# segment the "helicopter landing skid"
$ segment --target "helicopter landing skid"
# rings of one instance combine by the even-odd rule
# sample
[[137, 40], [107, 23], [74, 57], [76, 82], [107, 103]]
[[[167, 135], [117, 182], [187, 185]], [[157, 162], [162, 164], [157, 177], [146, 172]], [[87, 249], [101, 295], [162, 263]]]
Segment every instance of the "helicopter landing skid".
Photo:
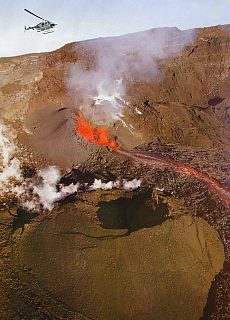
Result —
[[43, 34], [47, 34], [55, 32], [53, 31], [46, 31], [48, 32], [43, 32]]

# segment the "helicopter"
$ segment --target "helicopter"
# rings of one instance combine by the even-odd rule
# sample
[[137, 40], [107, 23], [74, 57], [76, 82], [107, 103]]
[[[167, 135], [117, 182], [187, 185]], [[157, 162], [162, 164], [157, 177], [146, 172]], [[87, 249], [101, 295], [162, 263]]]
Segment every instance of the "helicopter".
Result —
[[50, 29], [54, 28], [56, 25], [58, 25], [41, 17], [35, 14], [27, 9], [24, 9], [25, 11], [38, 18], [42, 20], [44, 20], [43, 21], [36, 25], [32, 27], [25, 27], [24, 31], [31, 30], [36, 30], [38, 32], [43, 32], [41, 33], [46, 34], [54, 32], [54, 31]]

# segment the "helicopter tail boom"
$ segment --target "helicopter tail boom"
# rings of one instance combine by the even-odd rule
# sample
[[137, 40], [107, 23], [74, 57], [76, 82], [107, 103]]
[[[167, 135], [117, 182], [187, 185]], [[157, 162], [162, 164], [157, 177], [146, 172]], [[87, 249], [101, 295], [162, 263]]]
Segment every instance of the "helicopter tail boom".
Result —
[[31, 29], [35, 29], [32, 27], [28, 27], [24, 26], [24, 32]]

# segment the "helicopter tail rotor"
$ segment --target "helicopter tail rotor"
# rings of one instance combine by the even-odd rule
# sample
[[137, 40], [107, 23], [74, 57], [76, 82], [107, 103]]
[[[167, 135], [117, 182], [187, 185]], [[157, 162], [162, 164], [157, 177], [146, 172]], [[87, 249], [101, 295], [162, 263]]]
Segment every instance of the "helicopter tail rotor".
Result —
[[24, 26], [24, 32], [28, 30], [33, 29], [33, 27], [28, 27]]

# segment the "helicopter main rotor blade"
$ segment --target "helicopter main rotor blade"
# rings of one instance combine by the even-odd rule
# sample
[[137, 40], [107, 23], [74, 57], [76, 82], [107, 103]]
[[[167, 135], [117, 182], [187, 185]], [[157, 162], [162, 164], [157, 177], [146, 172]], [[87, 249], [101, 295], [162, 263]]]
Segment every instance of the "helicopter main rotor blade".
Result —
[[27, 9], [24, 9], [25, 11], [38, 18], [44, 21], [49, 21], [35, 14]]

